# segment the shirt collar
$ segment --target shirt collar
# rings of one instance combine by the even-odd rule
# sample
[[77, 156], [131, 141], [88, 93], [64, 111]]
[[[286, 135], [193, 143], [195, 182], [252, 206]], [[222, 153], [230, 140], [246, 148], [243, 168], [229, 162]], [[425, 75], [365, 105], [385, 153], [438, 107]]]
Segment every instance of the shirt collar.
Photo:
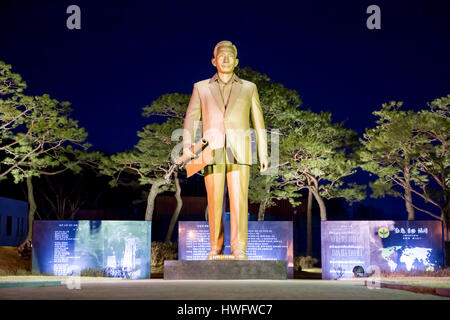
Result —
[[[209, 81], [209, 83], [213, 83], [215, 82], [219, 83], [219, 78], [217, 72]], [[233, 82], [237, 82], [241, 84], [242, 84], [242, 80], [235, 74], [233, 74], [231, 81]]]

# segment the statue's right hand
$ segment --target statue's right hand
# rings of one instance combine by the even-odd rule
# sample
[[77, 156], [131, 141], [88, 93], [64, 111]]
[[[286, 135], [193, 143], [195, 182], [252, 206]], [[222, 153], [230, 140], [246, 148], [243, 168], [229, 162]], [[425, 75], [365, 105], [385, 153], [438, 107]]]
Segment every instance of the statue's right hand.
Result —
[[190, 148], [185, 148], [184, 147], [182, 156], [179, 159], [178, 157], [177, 164], [180, 165], [181, 165], [188, 160], [189, 160], [195, 157], [195, 155], [191, 150]]
[[195, 155], [191, 150], [191, 148], [184, 148], [183, 151], [183, 157], [187, 156], [186, 157], [194, 158], [195, 156]]

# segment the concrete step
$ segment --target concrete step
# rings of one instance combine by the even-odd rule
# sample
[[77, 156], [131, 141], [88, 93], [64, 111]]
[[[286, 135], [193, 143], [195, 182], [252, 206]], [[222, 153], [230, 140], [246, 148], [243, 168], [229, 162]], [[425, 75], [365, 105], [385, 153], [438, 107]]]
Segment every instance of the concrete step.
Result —
[[287, 262], [284, 260], [166, 260], [164, 264], [164, 280], [218, 280], [249, 279], [259, 279], [282, 280], [287, 279]]

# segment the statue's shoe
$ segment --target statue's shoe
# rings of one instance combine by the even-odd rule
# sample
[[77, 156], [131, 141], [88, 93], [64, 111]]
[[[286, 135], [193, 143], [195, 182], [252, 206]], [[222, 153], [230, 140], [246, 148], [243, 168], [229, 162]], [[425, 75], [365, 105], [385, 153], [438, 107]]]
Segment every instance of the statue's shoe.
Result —
[[236, 251], [232, 253], [235, 258], [235, 260], [248, 260], [248, 256], [247, 255], [244, 251], [238, 250], [236, 250]]
[[213, 257], [214, 256], [220, 255], [222, 251], [223, 250], [211, 250], [208, 255], [207, 259], [210, 260], [214, 260]]

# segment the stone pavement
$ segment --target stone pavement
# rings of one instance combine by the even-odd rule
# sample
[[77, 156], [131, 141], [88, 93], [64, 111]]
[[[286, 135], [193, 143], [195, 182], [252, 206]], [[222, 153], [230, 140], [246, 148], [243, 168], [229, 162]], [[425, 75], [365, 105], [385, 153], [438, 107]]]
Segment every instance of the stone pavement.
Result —
[[0, 299], [27, 300], [41, 299], [46, 300], [98, 299], [167, 300], [301, 300], [305, 299], [322, 300], [334, 299], [341, 300], [450, 300], [449, 298], [384, 288], [378, 289], [370, 289], [364, 286], [364, 280], [343, 281], [323, 280], [191, 280], [164, 280], [160, 279], [138, 280], [82, 280], [80, 289], [68, 289], [65, 282], [61, 286], [45, 287], [28, 287], [0, 288]]

